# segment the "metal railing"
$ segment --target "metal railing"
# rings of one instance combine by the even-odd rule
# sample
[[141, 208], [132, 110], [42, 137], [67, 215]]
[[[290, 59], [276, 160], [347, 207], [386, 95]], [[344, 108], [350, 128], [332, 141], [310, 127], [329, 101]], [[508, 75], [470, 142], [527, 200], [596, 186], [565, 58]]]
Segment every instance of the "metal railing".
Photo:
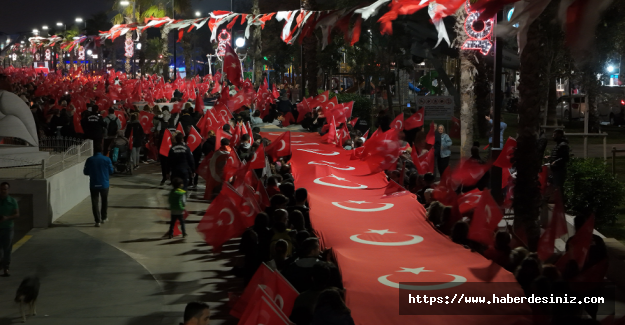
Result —
[[31, 161], [14, 157], [2, 158], [2, 164], [0, 164], [0, 179], [44, 179], [52, 176], [66, 169], [84, 161], [93, 154], [93, 141], [72, 138], [56, 137], [44, 138], [40, 140], [40, 151], [49, 152], [50, 155], [45, 159], [38, 161]]

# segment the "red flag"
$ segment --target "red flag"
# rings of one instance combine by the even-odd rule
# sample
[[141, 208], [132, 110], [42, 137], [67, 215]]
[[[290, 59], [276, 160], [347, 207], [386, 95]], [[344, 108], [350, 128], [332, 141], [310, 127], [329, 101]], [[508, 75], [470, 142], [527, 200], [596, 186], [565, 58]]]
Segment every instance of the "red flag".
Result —
[[343, 148], [342, 147], [346, 141], [350, 138], [349, 130], [346, 123], [343, 123], [343, 125], [341, 129], [337, 131], [337, 134], [340, 135], [340, 140], [337, 140], [337, 147]]
[[350, 160], [360, 160], [364, 151], [364, 145], [363, 147], [355, 148], [355, 149], [350, 151]]
[[237, 86], [237, 88], [241, 88], [241, 63], [237, 55], [232, 47], [228, 43], [226, 46], [226, 52], [224, 56], [223, 65], [223, 71], [227, 74], [227, 78], [230, 80], [233, 85]]
[[74, 129], [76, 133], [84, 133], [81, 123], [80, 115], [78, 112], [74, 112], [73, 119], [73, 121]]
[[[240, 317], [242, 322], [244, 318], [243, 315], [247, 314], [251, 307], [257, 304], [258, 300], [254, 298], [258, 287], [262, 287], [268, 298], [277, 303], [278, 310], [286, 314], [291, 314], [295, 300], [299, 294], [285, 278], [278, 272], [272, 271], [264, 262], [258, 269], [246, 287], [243, 293], [231, 310], [230, 314], [235, 317]], [[264, 322], [262, 324], [272, 324]]]
[[[575, 260], [581, 270], [585, 262], [588, 251], [593, 239], [594, 221], [594, 215], [591, 215], [586, 221], [580, 229], [576, 231], [575, 235], [570, 238], [568, 242], [569, 249], [568, 249], [566, 254], [560, 259], [571, 260]], [[560, 261], [557, 262], [560, 264]]]
[[416, 151], [413, 147], [412, 154], [413, 162], [417, 169], [419, 174], [423, 175], [427, 173], [434, 173], [435, 159], [434, 151], [432, 148], [425, 153], [419, 156], [416, 155]]
[[267, 146], [265, 150], [265, 154], [275, 161], [280, 157], [288, 156], [292, 154], [291, 149], [291, 134], [289, 130], [283, 133]]
[[240, 219], [240, 210], [236, 205], [227, 192], [231, 191], [228, 186], [224, 186], [221, 192], [212, 202], [209, 206], [204, 216], [197, 227], [197, 231], [203, 236], [205, 241], [217, 252], [221, 250], [221, 246], [227, 241], [242, 234], [245, 228]]
[[468, 234], [468, 239], [487, 245], [492, 245], [494, 242], [494, 233], [503, 217], [503, 215], [499, 207], [491, 195], [489, 191], [483, 191], [479, 204], [475, 210], [473, 216]]
[[196, 173], [206, 181], [208, 182], [211, 178], [210, 167], [210, 160], [214, 153], [214, 150], [207, 155], [203, 158], [200, 164], [196, 169]]
[[235, 150], [231, 150], [223, 171], [224, 173], [224, 180], [228, 180], [235, 175], [238, 169], [241, 168], [242, 164], [238, 155]]
[[[260, 203], [262, 208], [264, 209], [270, 206], [269, 196], [268, 195], [266, 191], [266, 189], [263, 185], [262, 182], [258, 181], [256, 185], [255, 190], [256, 190], [255, 195], [257, 199]], [[253, 175], [256, 176], [256, 174]]]
[[126, 119], [126, 117], [123, 111], [115, 110], [114, 113], [117, 118], [119, 118], [121, 125], [121, 129], [124, 130], [125, 130], [127, 122]]
[[545, 261], [554, 254], [555, 240], [563, 235], [567, 234], [567, 224], [563, 205], [561, 195], [557, 189], [554, 194], [555, 203], [551, 219], [546, 229], [539, 239], [538, 248], [538, 255], [541, 260]]
[[240, 319], [247, 307], [250, 302], [256, 302], [251, 298], [253, 297], [257, 287], [260, 285], [267, 285], [275, 282], [275, 276], [274, 271], [270, 268], [263, 262], [258, 268], [249, 282], [244, 291], [230, 311], [230, 315]]
[[239, 325], [256, 325], [260, 324], [275, 325], [288, 325], [292, 324], [284, 313], [280, 309], [276, 302], [272, 301], [270, 296], [258, 285], [252, 299], [256, 302], [248, 308], [242, 316]]
[[251, 169], [260, 169], [265, 167], [265, 160], [264, 145], [265, 144], [261, 143], [257, 150], [256, 150], [252, 159], [247, 163], [249, 164]]
[[231, 128], [232, 132], [231, 144], [229, 144], [233, 147], [238, 146], [240, 141], [241, 135], [241, 128], [238, 124]]
[[426, 143], [432, 145], [436, 144], [435, 143], [435, 138], [436, 126], [434, 122], [432, 121], [430, 125], [430, 128], [428, 133], [426, 137]]
[[185, 134], [184, 130], [183, 128], [180, 122], [179, 122], [176, 128], [176, 132], [177, 131], [183, 134], [184, 136]]
[[457, 200], [459, 212], [463, 214], [467, 213], [475, 209], [478, 205], [480, 201], [483, 192], [476, 188], [459, 196]]
[[168, 130], [170, 129], [165, 129], [164, 135], [161, 144], [159, 152], [162, 155], [168, 157], [170, 149], [172, 146], [171, 140], [172, 136], [170, 131]]
[[291, 124], [295, 123], [295, 119], [292, 114], [291, 112], [287, 112], [284, 116], [284, 121], [281, 125], [285, 127], [288, 126]]
[[472, 160], [465, 160], [460, 166], [460, 167], [453, 170], [451, 177], [456, 184], [460, 185], [469, 186], [473, 186], [479, 182], [484, 175], [490, 168], [490, 163], [482, 164], [476, 161]]
[[189, 134], [187, 138], [187, 144], [190, 149], [192, 152], [200, 145], [202, 141], [202, 137], [201, 136], [193, 126], [191, 126]]
[[460, 138], [461, 136], [461, 124], [460, 120], [455, 117], [452, 117], [452, 125], [449, 134], [450, 137], [455, 138]]
[[514, 155], [515, 150], [517, 145], [517, 141], [513, 138], [509, 137], [506, 142], [499, 156], [493, 165], [502, 168], [511, 168], [513, 165], [511, 161]]
[[452, 206], [456, 204], [457, 195], [455, 191], [457, 187], [452, 180], [451, 175], [452, 171], [451, 168], [447, 168], [444, 172], [439, 183], [434, 190], [432, 197], [436, 200], [440, 202], [445, 205]]
[[404, 129], [407, 130], [413, 129], [418, 127], [422, 127], [424, 124], [424, 108], [422, 108], [419, 110], [404, 121]]
[[129, 144], [129, 149], [132, 150], [133, 148], [133, 135], [134, 129], [131, 129], [131, 131], [129, 139], [128, 138]]
[[222, 127], [219, 127], [216, 132], [216, 134], [215, 151], [219, 149], [221, 146], [221, 139], [224, 138], [231, 139], [232, 137], [233, 136], [229, 134], [224, 131], [223, 131]]
[[336, 142], [337, 140], [336, 123], [334, 119], [331, 120], [333, 121], [326, 125], [328, 125], [328, 132], [322, 136], [321, 142], [324, 143], [332, 144]]
[[305, 118], [306, 113], [312, 112], [312, 107], [309, 106], [308, 101], [305, 97], [301, 102], [297, 104], [298, 117], [296, 122], [299, 123]]
[[351, 127], [355, 127], [356, 123], [357, 123], [358, 117], [353, 118], [349, 123], [353, 126]]
[[397, 129], [399, 131], [403, 131], [404, 127], [404, 115], [405, 114], [401, 113], [391, 122], [390, 127], [393, 128]]
[[204, 93], [201, 93], [196, 96], [195, 105], [195, 111], [200, 113], [204, 113], [205, 106], [203, 101]]
[[365, 143], [362, 160], [366, 161], [372, 174], [386, 170], [395, 169], [400, 152], [400, 148], [398, 136], [399, 130], [392, 128], [374, 138], [373, 137]]
[[384, 195], [383, 197], [391, 196], [396, 197], [407, 195], [412, 195], [416, 200], [416, 196], [408, 191], [398, 183], [391, 179], [385, 189]]
[[142, 111], [140, 112], [139, 113], [139, 121], [142, 127], [145, 134], [149, 134], [151, 129], [153, 126], [153, 120], [154, 114], [146, 111]]

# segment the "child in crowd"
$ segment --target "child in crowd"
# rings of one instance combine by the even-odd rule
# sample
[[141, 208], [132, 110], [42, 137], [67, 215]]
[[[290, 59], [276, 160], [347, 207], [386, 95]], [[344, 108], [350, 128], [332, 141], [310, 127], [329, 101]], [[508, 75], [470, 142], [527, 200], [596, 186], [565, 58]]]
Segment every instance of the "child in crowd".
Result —
[[170, 227], [168, 233], [168, 237], [169, 239], [173, 238], [173, 233], [176, 221], [179, 220], [183, 237], [187, 236], [185, 225], [184, 217], [186, 202], [186, 192], [183, 188], [183, 180], [179, 178], [173, 178], [172, 183], [173, 188], [169, 195], [169, 200], [171, 215], [170, 223]]

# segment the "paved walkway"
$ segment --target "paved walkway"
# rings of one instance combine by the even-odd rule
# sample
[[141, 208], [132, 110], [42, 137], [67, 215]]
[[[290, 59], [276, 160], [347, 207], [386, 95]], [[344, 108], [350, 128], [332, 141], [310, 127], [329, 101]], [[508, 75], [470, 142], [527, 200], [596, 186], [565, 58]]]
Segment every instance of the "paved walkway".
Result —
[[0, 325], [19, 323], [19, 306], [12, 302], [17, 288], [23, 277], [37, 272], [41, 279], [40, 298], [37, 307], [38, 315], [28, 319], [28, 324], [77, 324], [112, 325], [177, 324], [181, 322], [184, 306], [191, 301], [207, 301], [213, 310], [211, 324], [236, 324], [236, 320], [228, 315], [228, 292], [241, 290], [242, 282], [229, 273], [239, 243], [234, 240], [226, 244], [222, 253], [217, 256], [213, 255], [210, 248], [196, 232], [195, 228], [207, 206], [193, 194], [189, 202], [188, 237], [169, 240], [161, 238], [168, 228], [169, 212], [166, 208], [169, 188], [159, 188], [160, 170], [159, 165], [142, 165], [135, 176], [120, 176], [112, 178], [109, 199], [109, 221], [100, 228], [93, 227], [90, 200], [85, 200], [63, 216], [51, 228], [31, 231], [32, 237], [14, 252], [11, 278], [0, 278]]

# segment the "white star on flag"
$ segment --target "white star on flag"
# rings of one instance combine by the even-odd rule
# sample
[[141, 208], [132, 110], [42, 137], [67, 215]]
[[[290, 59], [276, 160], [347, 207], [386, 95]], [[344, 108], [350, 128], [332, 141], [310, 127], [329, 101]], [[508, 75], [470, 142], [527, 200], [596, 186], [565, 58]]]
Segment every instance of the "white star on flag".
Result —
[[424, 267], [416, 268], [406, 268], [402, 267], [401, 266], [402, 270], [396, 272], [407, 272], [412, 273], [417, 275], [422, 272], [435, 272], [431, 270], [425, 270], [425, 268]]
[[382, 235], [386, 234], [387, 233], [397, 233], [395, 232], [389, 231], [388, 229], [380, 230], [375, 230], [369, 229], [369, 231], [365, 233], [376, 233]]

